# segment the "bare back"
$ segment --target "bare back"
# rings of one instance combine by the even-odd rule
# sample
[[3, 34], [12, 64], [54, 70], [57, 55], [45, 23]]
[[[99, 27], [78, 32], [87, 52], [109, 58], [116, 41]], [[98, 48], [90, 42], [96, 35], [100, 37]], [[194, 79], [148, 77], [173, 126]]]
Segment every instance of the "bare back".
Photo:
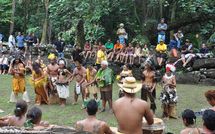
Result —
[[80, 121], [79, 120], [76, 124], [76, 130], [81, 131], [92, 132], [94, 134], [112, 134], [112, 132], [109, 127], [105, 122], [97, 120], [98, 119], [93, 119], [87, 118], [87, 119]]
[[198, 128], [186, 128], [179, 133], [181, 134], [201, 134], [202, 130]]
[[149, 125], [153, 123], [153, 116], [152, 112], [151, 112], [148, 104], [144, 101], [137, 98], [133, 98], [125, 96], [116, 101], [115, 103], [114, 101], [113, 110], [115, 115], [118, 122], [119, 128], [119, 132], [127, 134], [142, 134], [142, 118], [145, 117]]

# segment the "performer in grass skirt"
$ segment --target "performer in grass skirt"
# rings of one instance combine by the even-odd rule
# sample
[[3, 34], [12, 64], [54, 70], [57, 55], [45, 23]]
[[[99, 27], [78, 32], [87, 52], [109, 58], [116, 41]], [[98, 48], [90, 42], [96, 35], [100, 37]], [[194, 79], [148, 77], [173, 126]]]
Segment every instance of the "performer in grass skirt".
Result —
[[166, 72], [163, 77], [162, 79], [163, 89], [160, 96], [160, 99], [162, 103], [163, 115], [164, 118], [168, 117], [171, 118], [175, 118], [175, 119], [177, 118], [176, 113], [176, 107], [178, 96], [177, 98], [176, 85], [176, 80], [175, 76], [172, 72], [171, 70], [174, 70], [169, 67], [166, 67]]
[[65, 106], [66, 102], [66, 100], [69, 96], [69, 79], [70, 79], [72, 75], [66, 68], [66, 61], [64, 59], [60, 59], [58, 62], [59, 67], [58, 72], [58, 76], [56, 84], [57, 92], [60, 99], [60, 104], [61, 106]]

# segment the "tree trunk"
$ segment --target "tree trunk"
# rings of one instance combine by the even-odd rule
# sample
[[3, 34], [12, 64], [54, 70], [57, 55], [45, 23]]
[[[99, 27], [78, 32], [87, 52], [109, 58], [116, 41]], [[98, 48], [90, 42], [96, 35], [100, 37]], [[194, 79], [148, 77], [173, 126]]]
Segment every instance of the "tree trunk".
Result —
[[159, 6], [160, 14], [160, 18], [163, 18], [163, 0], [159, 0]]
[[77, 25], [77, 29], [76, 27], [77, 32], [76, 37], [77, 35], [76, 40], [76, 45], [82, 46], [80, 47], [83, 48], [85, 43], [85, 39], [84, 26], [84, 22], [81, 18], [81, 21], [80, 19]]
[[[171, 13], [171, 20], [170, 20], [172, 24], [175, 20], [176, 12], [176, 6], [177, 8], [176, 4], [177, 6], [177, 1], [175, 1], [172, 6]], [[172, 29], [170, 32], [170, 39], [171, 39], [174, 33], [174, 31]]]
[[12, 34], [14, 29], [14, 20], [15, 12], [16, 4], [16, 0], [13, 0], [12, 5], [12, 12], [11, 17], [10, 30], [10, 34]]
[[41, 41], [41, 44], [47, 44], [47, 36], [48, 22], [48, 14], [49, 0], [44, 0], [45, 4], [44, 2], [45, 6], [45, 17], [43, 25], [43, 29]]

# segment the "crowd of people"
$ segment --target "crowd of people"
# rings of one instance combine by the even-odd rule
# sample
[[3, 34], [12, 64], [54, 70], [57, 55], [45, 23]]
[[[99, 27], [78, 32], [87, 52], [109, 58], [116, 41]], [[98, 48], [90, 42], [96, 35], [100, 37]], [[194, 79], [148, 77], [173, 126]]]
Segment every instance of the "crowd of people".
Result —
[[[27, 71], [31, 72], [31, 77], [30, 82], [35, 91], [35, 104], [40, 105], [44, 104], [49, 105], [57, 103], [62, 107], [67, 106], [67, 100], [70, 95], [69, 86], [74, 79], [75, 82], [72, 105], [78, 104], [78, 98], [81, 94], [83, 104], [81, 108], [86, 109], [89, 117], [76, 123], [75, 128], [80, 131], [87, 131], [100, 134], [108, 134], [115, 133], [106, 123], [97, 119], [96, 112], [106, 112], [113, 113], [118, 123], [118, 133], [138, 134], [142, 134], [142, 120], [144, 116], [146, 121], [151, 126], [154, 122], [154, 118], [157, 106], [155, 102], [156, 94], [156, 87], [159, 82], [156, 80], [156, 76], [154, 64], [150, 59], [155, 51], [156, 54], [158, 66], [165, 67], [165, 72], [161, 80], [162, 90], [159, 98], [162, 104], [162, 118], [165, 119], [169, 118], [176, 119], [178, 118], [176, 110], [178, 99], [176, 88], [175, 70], [176, 71], [175, 63], [167, 63], [167, 56], [175, 57], [182, 61], [184, 68], [195, 57], [204, 58], [210, 56], [209, 50], [204, 43], [199, 53], [194, 53], [192, 43], [186, 39], [183, 45], [183, 34], [181, 30], [174, 34], [169, 45], [165, 44], [167, 25], [162, 18], [158, 26], [158, 44], [154, 50], [150, 50], [147, 44], [136, 43], [135, 47], [132, 43], [127, 43], [128, 36], [122, 23], [117, 31], [118, 39], [114, 45], [110, 39], [104, 44], [95, 42], [94, 45], [87, 41], [82, 50], [78, 45], [74, 46], [74, 50], [70, 60], [64, 59], [64, 50], [65, 44], [63, 40], [59, 39], [54, 43], [55, 49], [57, 54], [51, 52], [48, 56], [49, 63], [46, 65], [40, 55], [33, 60], [31, 56], [31, 49], [39, 45], [39, 40], [32, 33], [25, 37], [19, 32], [15, 40], [13, 33], [9, 37], [8, 44], [10, 49], [10, 53], [14, 53], [15, 50], [21, 52], [15, 55], [13, 59], [9, 61], [8, 57], [3, 53], [0, 59], [1, 74], [8, 74], [12, 75], [12, 90], [9, 102], [17, 103], [14, 112], [14, 116], [0, 118], [0, 126], [24, 126], [38, 129], [50, 127], [49, 123], [41, 121], [42, 116], [42, 112], [38, 107], [34, 107], [27, 111], [27, 104], [30, 100], [26, 87], [26, 80], [25, 76]], [[207, 134], [211, 134], [215, 132], [215, 90], [211, 90], [205, 93], [207, 101], [214, 107], [204, 111], [203, 117], [203, 130], [195, 127], [196, 114], [190, 109], [183, 110], [182, 118], [186, 128], [180, 132], [183, 134], [187, 134], [191, 133], [196, 134], [203, 132]], [[144, 69], [140, 73], [142, 78], [140, 83], [137, 82], [132, 73], [130, 66], [134, 65], [135, 59], [139, 64], [144, 62]], [[123, 63], [123, 71], [115, 77], [113, 71], [110, 67], [112, 62], [118, 62]], [[113, 102], [113, 85], [116, 79], [119, 89], [119, 99]], [[90, 63], [84, 66], [83, 62], [94, 58], [96, 63]], [[137, 98], [135, 95], [139, 90], [141, 93], [141, 98]], [[21, 55], [30, 55], [24, 62]], [[18, 94], [23, 94], [22, 101], [18, 101]], [[71, 70], [66, 67], [72, 65]], [[109, 109], [105, 106], [108, 102]], [[179, 51], [181, 54], [180, 58], [178, 55]], [[23, 44], [27, 42], [27, 47]]]

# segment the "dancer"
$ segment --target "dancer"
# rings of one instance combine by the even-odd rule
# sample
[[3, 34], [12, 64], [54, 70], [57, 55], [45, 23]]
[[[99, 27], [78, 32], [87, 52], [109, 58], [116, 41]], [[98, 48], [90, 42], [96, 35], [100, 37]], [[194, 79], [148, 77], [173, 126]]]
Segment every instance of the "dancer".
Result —
[[82, 100], [84, 101], [85, 96], [86, 84], [87, 84], [86, 77], [86, 71], [85, 67], [82, 66], [80, 62], [81, 61], [76, 60], [78, 61], [75, 61], [76, 68], [73, 70], [73, 74], [70, 80], [71, 81], [75, 78], [76, 81], [74, 93], [74, 101], [73, 103], [74, 105], [78, 103], [77, 102], [79, 94], [82, 94]]
[[58, 72], [58, 76], [56, 84], [56, 86], [59, 98], [60, 98], [60, 104], [61, 106], [65, 106], [66, 102], [66, 100], [69, 96], [69, 77], [70, 79], [72, 75], [66, 68], [66, 61], [64, 59], [60, 59], [58, 62], [59, 67]]
[[47, 78], [44, 73], [40, 65], [41, 64], [39, 64], [35, 62], [34, 64], [33, 62], [32, 69], [32, 83], [34, 87], [36, 96], [35, 101], [36, 105], [41, 105], [42, 103], [47, 104], [49, 104], [48, 99], [48, 92], [46, 88], [47, 80]]
[[28, 94], [25, 87], [25, 66], [23, 62], [22, 62], [20, 57], [18, 56], [17, 55], [15, 59], [11, 61], [9, 69], [8, 73], [9, 72], [12, 76], [13, 74], [12, 82], [12, 86], [13, 90], [10, 97], [10, 102], [15, 102], [17, 101], [17, 97], [19, 93], [22, 93], [23, 95], [23, 100], [27, 102], [30, 102], [30, 100], [28, 96]]
[[88, 84], [87, 87], [88, 85], [86, 93], [86, 98], [89, 98], [89, 95], [92, 94], [93, 94], [95, 100], [97, 100], [98, 97], [97, 96], [98, 90], [95, 82], [94, 81], [91, 85], [91, 83], [95, 78], [97, 71], [91, 64], [89, 64], [86, 70], [86, 79]]
[[177, 119], [176, 110], [177, 99], [178, 97], [177, 98], [176, 87], [176, 80], [175, 75], [173, 75], [172, 71], [171, 73], [171, 69], [170, 67], [166, 67], [166, 72], [162, 79], [163, 89], [162, 93], [161, 91], [160, 99], [162, 103], [163, 113], [163, 118], [170, 118]]
[[57, 63], [56, 56], [54, 54], [50, 54], [48, 57], [48, 58], [50, 62], [51, 63], [47, 66], [48, 82], [49, 96], [49, 100], [50, 104], [53, 103], [58, 103], [59, 99], [59, 97], [57, 95], [56, 83], [58, 75], [58, 71], [59, 67]]
[[149, 97], [151, 105], [150, 107], [153, 111], [155, 114], [156, 106], [155, 102], [156, 94], [156, 89], [155, 91], [156, 87], [155, 76], [155, 72], [153, 71], [152, 66], [149, 61], [145, 64], [145, 68], [142, 74], [142, 82], [143, 86], [141, 92], [141, 99], [145, 100], [146, 102]]

